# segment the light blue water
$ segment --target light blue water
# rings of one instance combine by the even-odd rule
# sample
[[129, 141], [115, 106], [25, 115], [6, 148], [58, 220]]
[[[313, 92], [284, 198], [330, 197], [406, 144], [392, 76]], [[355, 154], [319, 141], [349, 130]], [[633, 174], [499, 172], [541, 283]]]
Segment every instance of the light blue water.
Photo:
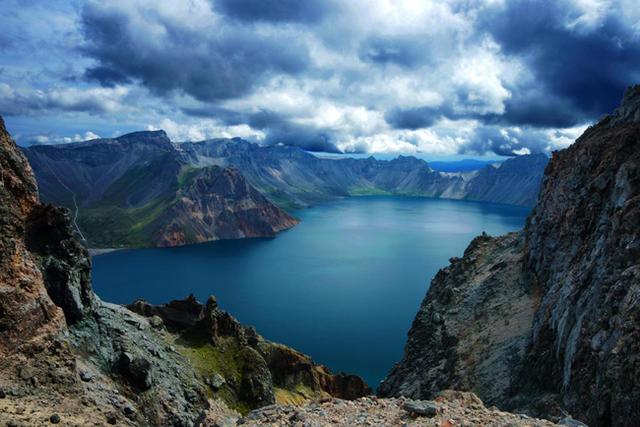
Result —
[[447, 264], [450, 257], [461, 255], [472, 238], [483, 231], [495, 235], [522, 228], [529, 209], [473, 202], [401, 197], [361, 197], [347, 199], [295, 212], [303, 222], [273, 239], [260, 239], [214, 242], [177, 248], [128, 250], [111, 253], [94, 258], [93, 282], [95, 290], [104, 301], [126, 304], [140, 297], [156, 304], [193, 294], [203, 302], [210, 293], [216, 295], [220, 305], [244, 323], [253, 325], [268, 339], [290, 345], [335, 370], [359, 374], [374, 388], [401, 356], [408, 329], [435, 273]]

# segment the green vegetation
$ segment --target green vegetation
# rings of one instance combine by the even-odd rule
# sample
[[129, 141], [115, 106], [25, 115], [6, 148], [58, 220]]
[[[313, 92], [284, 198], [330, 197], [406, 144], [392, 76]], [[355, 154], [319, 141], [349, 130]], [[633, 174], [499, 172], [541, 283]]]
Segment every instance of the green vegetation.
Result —
[[371, 196], [390, 195], [395, 194], [389, 191], [373, 187], [354, 187], [349, 190], [349, 196]]
[[274, 392], [276, 399], [276, 403], [283, 405], [301, 405], [311, 399], [317, 397], [318, 393], [313, 391], [308, 387], [303, 385], [299, 385], [293, 390], [289, 390], [277, 387], [274, 387]]
[[152, 224], [164, 211], [169, 205], [168, 201], [159, 200], [140, 208], [125, 208], [114, 206], [106, 206], [79, 210], [78, 223], [88, 240], [91, 247], [101, 248], [112, 247], [145, 247], [151, 244], [153, 229]]
[[235, 390], [229, 386], [229, 383], [241, 385], [243, 372], [250, 370], [258, 363], [265, 363], [261, 360], [256, 360], [254, 352], [239, 344], [235, 338], [219, 338], [216, 346], [203, 339], [190, 339], [182, 338], [176, 341], [178, 349], [191, 363], [198, 373], [207, 379], [217, 373], [223, 376], [227, 382], [216, 394], [218, 398], [222, 399], [228, 406], [243, 414], [248, 413], [251, 409], [247, 403], [242, 401], [236, 394]]
[[156, 187], [159, 179], [168, 179], [174, 182], [167, 182], [167, 188], [163, 194], [158, 196], [167, 196], [167, 194], [175, 192], [177, 188], [177, 180], [173, 177], [166, 175], [172, 166], [170, 154], [168, 153], [151, 160], [149, 164], [133, 168], [111, 184], [104, 194], [104, 196], [96, 207], [103, 207], [112, 206], [127, 207], [127, 201], [138, 192], [143, 191]]

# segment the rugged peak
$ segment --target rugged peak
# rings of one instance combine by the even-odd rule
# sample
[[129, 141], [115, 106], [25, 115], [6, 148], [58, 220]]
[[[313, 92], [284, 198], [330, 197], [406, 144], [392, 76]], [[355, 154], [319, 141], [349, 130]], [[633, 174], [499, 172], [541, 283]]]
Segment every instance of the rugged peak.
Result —
[[168, 136], [164, 130], [157, 130], [155, 131], [141, 131], [129, 133], [113, 139], [113, 141], [124, 143], [141, 143], [155, 145], [169, 149], [173, 149], [174, 147]]
[[612, 115], [607, 117], [609, 125], [617, 125], [625, 123], [635, 123], [640, 122], [640, 85], [635, 85], [627, 88], [625, 91], [621, 104]]

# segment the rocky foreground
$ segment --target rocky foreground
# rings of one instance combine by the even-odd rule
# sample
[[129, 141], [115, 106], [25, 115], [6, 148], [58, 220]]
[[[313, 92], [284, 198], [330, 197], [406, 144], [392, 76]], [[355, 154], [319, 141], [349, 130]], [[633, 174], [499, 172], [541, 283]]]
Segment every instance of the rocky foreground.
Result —
[[[345, 426], [417, 426], [432, 427], [477, 426], [544, 427], [558, 425], [549, 421], [532, 418], [526, 415], [503, 412], [494, 407], [490, 408], [485, 407], [480, 399], [472, 393], [466, 393], [447, 390], [438, 394], [433, 401], [416, 401], [402, 397], [383, 399], [372, 396], [350, 401], [334, 399], [309, 403], [303, 406], [279, 405], [269, 406], [253, 411], [245, 417], [239, 417], [231, 413], [222, 414], [208, 413], [204, 426], [272, 426], [313, 427]], [[581, 424], [569, 418], [561, 420], [560, 425], [579, 427]]]

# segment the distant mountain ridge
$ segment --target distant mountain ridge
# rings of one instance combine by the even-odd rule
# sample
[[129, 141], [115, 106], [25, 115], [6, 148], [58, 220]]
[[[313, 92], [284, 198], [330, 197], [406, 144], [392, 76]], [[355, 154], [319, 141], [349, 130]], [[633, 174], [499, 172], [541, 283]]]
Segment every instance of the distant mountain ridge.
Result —
[[507, 164], [506, 169], [491, 164], [475, 171], [463, 173], [444, 173], [433, 170], [426, 161], [410, 156], [400, 156], [392, 160], [378, 160], [372, 157], [364, 159], [348, 158], [333, 159], [317, 157], [296, 147], [288, 146], [262, 147], [237, 138], [231, 139], [216, 139], [197, 142], [185, 142], [177, 144], [188, 162], [194, 166], [215, 165], [235, 165], [251, 183], [274, 201], [284, 207], [303, 207], [342, 196], [357, 195], [389, 194], [473, 200], [527, 206], [533, 206], [548, 157], [543, 154], [528, 155], [506, 160], [498, 165]]
[[78, 210], [77, 222], [92, 247], [147, 246], [173, 246], [219, 239], [250, 237], [269, 237], [296, 224], [295, 219], [273, 204], [247, 183], [237, 170], [215, 166], [195, 169], [184, 162], [164, 131], [131, 133], [115, 139], [102, 139], [70, 144], [32, 147], [23, 150], [36, 173], [42, 200]]
[[[523, 156], [467, 173], [444, 173], [435, 171], [424, 161], [411, 156], [403, 156], [390, 160], [344, 158], [340, 159], [320, 158], [293, 146], [260, 146], [238, 138], [175, 143], [170, 140], [164, 131], [142, 131], [111, 139], [99, 139], [69, 144], [33, 146], [22, 149], [35, 171], [42, 200], [78, 210], [77, 221], [92, 247], [149, 246], [171, 246], [217, 239], [272, 236], [277, 232], [295, 225], [296, 221], [282, 209], [291, 210], [347, 196], [368, 195], [400, 195], [463, 199], [527, 206], [532, 206], [537, 195], [541, 178], [548, 159], [544, 154]], [[215, 182], [220, 179], [227, 187]]]

